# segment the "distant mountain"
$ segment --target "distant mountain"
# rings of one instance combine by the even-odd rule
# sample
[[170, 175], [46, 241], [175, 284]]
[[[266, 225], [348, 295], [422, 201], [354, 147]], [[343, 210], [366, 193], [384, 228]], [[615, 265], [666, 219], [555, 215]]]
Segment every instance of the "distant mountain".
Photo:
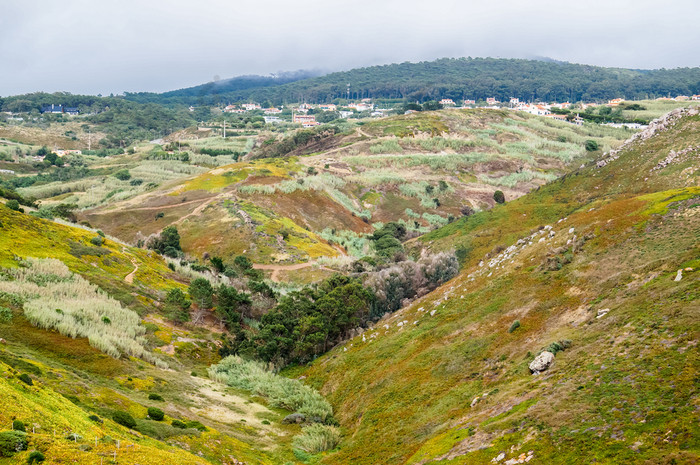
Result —
[[181, 103], [194, 104], [214, 104], [226, 99], [231, 93], [244, 92], [250, 89], [257, 89], [278, 86], [296, 81], [320, 76], [324, 72], [317, 70], [299, 70], [290, 72], [283, 72], [269, 76], [253, 75], [246, 75], [224, 80], [210, 82], [197, 86], [161, 93], [140, 92], [136, 93], [126, 93], [127, 99], [143, 103], [149, 102], [165, 104]]
[[479, 100], [494, 97], [502, 101], [514, 97], [524, 100], [572, 101], [604, 99], [622, 97], [630, 99], [653, 98], [671, 95], [691, 95], [700, 93], [700, 68], [687, 68], [652, 70], [638, 70], [582, 65], [550, 60], [542, 60], [479, 58], [445, 58], [434, 61], [414, 63], [409, 62], [361, 68], [314, 77], [303, 76], [303, 72], [275, 77], [250, 76], [159, 94], [127, 94], [127, 99], [163, 103], [185, 103], [190, 104], [239, 102], [251, 100], [261, 102], [269, 101], [275, 104], [304, 101], [312, 103], [328, 102], [349, 97], [353, 99], [363, 98], [392, 99], [422, 101], [450, 98], [455, 100], [470, 99]]

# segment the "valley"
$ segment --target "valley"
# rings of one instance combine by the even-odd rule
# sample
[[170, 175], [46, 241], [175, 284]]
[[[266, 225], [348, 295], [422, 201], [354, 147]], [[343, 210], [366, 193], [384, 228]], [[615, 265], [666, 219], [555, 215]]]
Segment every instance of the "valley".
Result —
[[[231, 115], [224, 107], [187, 108], [145, 101], [162, 97], [136, 94], [79, 102], [95, 114], [80, 116], [22, 114], [26, 121], [0, 120], [0, 203], [0, 463], [46, 463], [209, 464], [443, 464], [696, 463], [700, 455], [697, 376], [700, 304], [700, 116], [697, 101], [637, 100], [618, 109], [601, 102], [579, 120], [533, 114], [507, 107], [440, 108], [425, 99], [420, 110], [405, 110], [403, 99], [391, 115], [338, 118], [311, 127], [264, 121], [262, 108]], [[323, 76], [233, 91], [279, 95], [291, 88], [318, 85]], [[605, 118], [624, 121], [645, 120], [640, 129], [599, 124]], [[320, 105], [300, 103], [313, 113], [321, 118]]]

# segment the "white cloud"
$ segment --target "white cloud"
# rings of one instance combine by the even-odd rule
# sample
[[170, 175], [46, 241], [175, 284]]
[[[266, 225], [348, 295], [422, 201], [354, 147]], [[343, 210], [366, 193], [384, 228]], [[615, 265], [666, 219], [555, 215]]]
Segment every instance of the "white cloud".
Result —
[[700, 65], [700, 30], [695, 23], [700, 14], [700, 4], [693, 0], [660, 3], [652, 0], [592, 0], [573, 2], [542, 0], [519, 1], [385, 0], [309, 0], [303, 3], [275, 0], [199, 0], [92, 2], [85, 0], [26, 0], [4, 7], [0, 19], [0, 96], [38, 90], [51, 91], [64, 90], [79, 93], [103, 93], [146, 90], [163, 91], [207, 82], [217, 75], [224, 78], [238, 75], [300, 69], [340, 69], [394, 62], [428, 60], [446, 56], [550, 57], [568, 61], [609, 66], [652, 68]]

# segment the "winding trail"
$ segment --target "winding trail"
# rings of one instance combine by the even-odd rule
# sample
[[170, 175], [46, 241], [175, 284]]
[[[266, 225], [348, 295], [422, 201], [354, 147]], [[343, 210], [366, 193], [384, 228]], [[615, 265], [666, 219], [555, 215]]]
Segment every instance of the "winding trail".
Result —
[[[130, 284], [132, 284], [136, 273], [138, 271], [139, 267], [138, 263], [134, 257], [133, 256], [129, 258], [133, 266], [135, 267], [133, 271], [126, 276], [125, 275], [124, 281]], [[128, 253], [129, 252], [125, 249], [127, 248], [122, 248], [122, 252], [124, 253]]]
[[[303, 263], [288, 265], [260, 264], [253, 264], [253, 268], [259, 270], [272, 271], [270, 279], [275, 282], [280, 282], [278, 274], [283, 271], [293, 271], [302, 269], [310, 267], [318, 263], [315, 261], [311, 261]], [[326, 271], [336, 271], [331, 269], [324, 266], [320, 266], [319, 268]]]

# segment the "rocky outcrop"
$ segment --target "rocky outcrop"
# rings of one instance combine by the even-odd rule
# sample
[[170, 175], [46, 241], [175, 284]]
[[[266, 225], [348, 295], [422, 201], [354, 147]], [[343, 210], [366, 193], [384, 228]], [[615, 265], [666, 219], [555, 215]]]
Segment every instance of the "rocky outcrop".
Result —
[[611, 150], [603, 155], [602, 159], [596, 163], [597, 168], [602, 168], [611, 162], [617, 159], [622, 151], [634, 143], [648, 139], [658, 132], [666, 130], [670, 127], [680, 118], [684, 116], [690, 116], [697, 115], [700, 111], [696, 106], [692, 108], [681, 108], [675, 109], [663, 116], [652, 121], [647, 128], [635, 134], [616, 149]]
[[530, 363], [529, 368], [533, 374], [537, 374], [548, 369], [551, 365], [554, 360], [554, 353], [547, 351], [543, 351]]

